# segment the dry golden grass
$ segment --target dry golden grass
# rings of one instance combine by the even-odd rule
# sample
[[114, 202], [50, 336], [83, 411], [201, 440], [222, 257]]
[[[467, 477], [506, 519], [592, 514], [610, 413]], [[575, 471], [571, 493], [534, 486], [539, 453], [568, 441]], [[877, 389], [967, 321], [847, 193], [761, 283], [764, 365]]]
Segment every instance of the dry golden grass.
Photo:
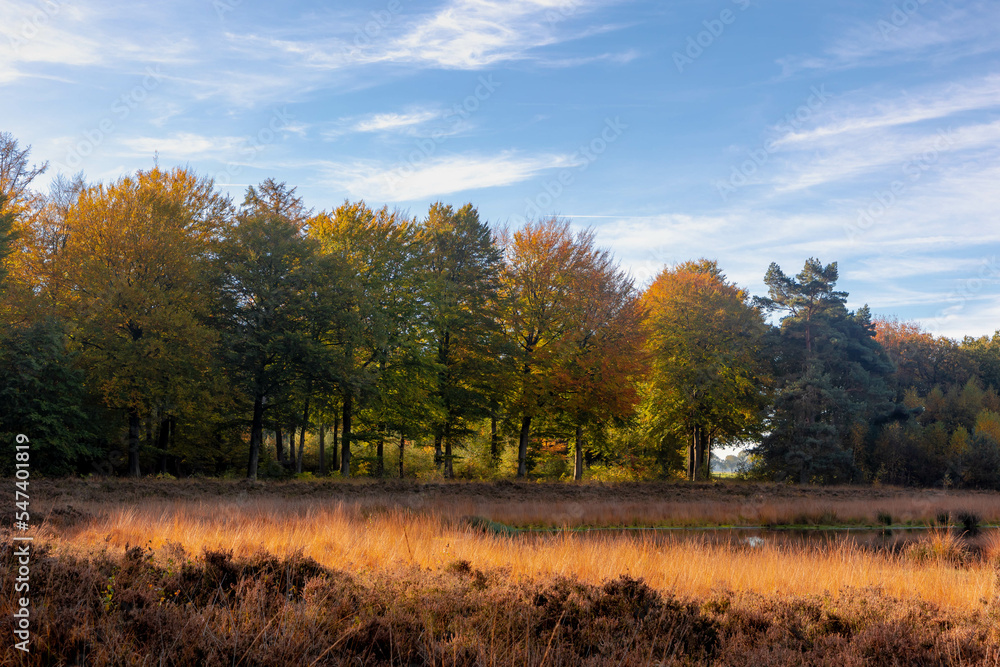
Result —
[[[706, 664], [740, 667], [798, 664], [876, 665], [923, 664], [1000, 666], [1000, 579], [1000, 532], [990, 528], [976, 538], [958, 537], [964, 528], [937, 526], [912, 545], [897, 532], [888, 551], [831, 539], [771, 538], [756, 548], [738, 539], [726, 543], [685, 531], [505, 534], [505, 527], [472, 516], [523, 524], [761, 523], [873, 523], [885, 517], [933, 524], [941, 514], [973, 513], [994, 524], [998, 495], [909, 492], [897, 489], [805, 489], [767, 485], [629, 485], [437, 484], [340, 482], [252, 484], [210, 480], [97, 480], [33, 481], [35, 535], [32, 578], [39, 586], [33, 624], [38, 640], [27, 664], [0, 653], [0, 665], [94, 664], [233, 665], [477, 665], [554, 667]], [[13, 549], [4, 549], [0, 588], [13, 591]], [[0, 596], [0, 631], [12, 629], [12, 597]]]
[[879, 525], [879, 514], [889, 515], [895, 524], [933, 524], [940, 515], [971, 511], [992, 524], [1000, 523], [1000, 494], [921, 494], [910, 496], [873, 499], [867, 497], [783, 498], [754, 497], [726, 499], [661, 500], [654, 498], [638, 501], [566, 501], [542, 502], [533, 500], [505, 502], [467, 500], [456, 503], [441, 503], [441, 512], [463, 515], [477, 513], [497, 521], [517, 525], [599, 526], [641, 525], [704, 526], [735, 525], [815, 525], [848, 524]]
[[419, 512], [396, 508], [375, 509], [371, 505], [340, 502], [330, 507], [302, 499], [145, 500], [107, 510], [95, 503], [85, 505], [90, 519], [56, 530], [43, 529], [49, 543], [62, 552], [86, 553], [102, 547], [149, 546], [156, 550], [175, 542], [196, 555], [205, 549], [233, 551], [237, 556], [266, 552], [280, 556], [300, 552], [328, 567], [373, 575], [414, 565], [439, 570], [461, 559], [480, 569], [506, 569], [512, 578], [564, 575], [595, 584], [626, 574], [640, 578], [655, 589], [696, 600], [721, 589], [785, 597], [828, 593], [835, 596], [851, 589], [876, 588], [895, 598], [924, 600], [959, 611], [975, 611], [998, 595], [996, 570], [986, 561], [959, 564], [944, 558], [915, 559], [907, 556], [867, 551], [844, 543], [830, 547], [765, 546], [758, 548], [679, 540], [671, 541], [631, 535], [490, 536], [432, 510]]

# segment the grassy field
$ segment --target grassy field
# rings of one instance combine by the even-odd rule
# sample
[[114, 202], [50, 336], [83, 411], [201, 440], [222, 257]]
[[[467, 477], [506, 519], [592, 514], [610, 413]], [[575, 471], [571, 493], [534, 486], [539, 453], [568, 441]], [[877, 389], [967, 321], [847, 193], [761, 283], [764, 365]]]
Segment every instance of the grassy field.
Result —
[[[40, 547], [33, 570], [35, 652], [27, 662], [9, 653], [0, 664], [427, 664], [454, 665], [707, 664], [1000, 664], [1000, 542], [994, 529], [971, 540], [940, 524], [904, 551], [877, 551], [843, 541], [806, 545], [723, 543], [631, 533], [521, 533], [495, 529], [490, 521], [512, 526], [825, 524], [937, 523], [960, 514], [975, 514], [985, 524], [1000, 520], [1000, 495], [844, 488], [805, 489], [758, 484], [644, 485], [451, 484], [294, 482], [269, 485], [207, 480], [146, 481], [90, 479], [32, 481], [35, 533]], [[10, 623], [12, 568], [3, 568], [3, 623]]]

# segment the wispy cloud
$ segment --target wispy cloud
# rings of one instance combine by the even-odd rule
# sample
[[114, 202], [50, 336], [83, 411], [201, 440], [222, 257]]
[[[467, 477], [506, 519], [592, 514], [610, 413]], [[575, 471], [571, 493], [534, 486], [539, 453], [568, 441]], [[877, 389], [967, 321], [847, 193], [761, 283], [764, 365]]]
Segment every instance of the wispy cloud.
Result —
[[786, 76], [804, 70], [839, 70], [857, 67], [884, 66], [912, 60], [915, 56], [932, 54], [939, 58], [951, 59], [997, 50], [1000, 46], [996, 41], [994, 28], [1000, 20], [1000, 6], [988, 0], [974, 0], [961, 6], [951, 3], [895, 3], [887, 8], [883, 4], [871, 5], [879, 9], [868, 20], [856, 23], [819, 55], [791, 56], [778, 60]]
[[454, 0], [433, 15], [420, 21], [411, 29], [386, 46], [383, 52], [371, 54], [372, 60], [415, 63], [451, 69], [481, 69], [503, 61], [523, 59], [533, 49], [554, 44], [572, 36], [559, 29], [566, 18], [587, 8], [588, 3], [578, 0]]
[[824, 140], [832, 142], [839, 141], [842, 135], [897, 127], [929, 120], [941, 119], [962, 112], [1000, 107], [1000, 75], [990, 75], [976, 80], [935, 86], [912, 95], [905, 94], [888, 101], [877, 97], [866, 103], [848, 103], [833, 106], [824, 117], [820, 118], [816, 126], [798, 131], [790, 131], [775, 140], [775, 145], [781, 147], [814, 143]]
[[234, 36], [245, 49], [283, 52], [305, 66], [322, 69], [341, 69], [378, 63], [410, 65], [425, 68], [476, 70], [492, 67], [504, 62], [532, 60], [551, 66], [569, 67], [597, 60], [625, 63], [637, 57], [638, 52], [633, 50], [583, 58], [560, 58], [540, 53], [540, 49], [591, 35], [616, 29], [616, 25], [592, 25], [578, 28], [573, 19], [606, 5], [612, 0], [450, 0], [437, 10], [406, 23], [399, 19], [391, 23], [375, 37], [358, 40], [351, 36], [311, 40], [307, 38], [284, 39], [254, 34]]
[[992, 119], [1000, 106], [1000, 76], [990, 75], [978, 79], [929, 86], [913, 93], [901, 92], [887, 99], [881, 90], [860, 90], [828, 102], [809, 124], [797, 129], [779, 125], [773, 129], [777, 134], [769, 144], [769, 151], [776, 155], [772, 167], [758, 176], [757, 184], [771, 185], [777, 193], [802, 190], [849, 180], [887, 170], [889, 174], [873, 181], [875, 185], [892, 178], [919, 177], [932, 166], [936, 172], [961, 153], [965, 158], [975, 154], [984, 168], [1000, 159], [1000, 121]]
[[375, 135], [379, 138], [393, 138], [397, 139], [434, 136], [439, 139], [463, 133], [471, 127], [473, 123], [443, 109], [421, 106], [413, 106], [401, 111], [381, 112], [364, 115], [343, 117], [329, 123], [320, 133], [324, 139], [335, 140], [347, 135], [358, 134], [366, 134]]
[[206, 136], [184, 132], [178, 132], [164, 137], [135, 137], [123, 138], [120, 143], [125, 149], [125, 155], [137, 155], [146, 156], [158, 153], [164, 157], [174, 159], [185, 159], [197, 157], [222, 157], [230, 154], [247, 141], [244, 137]]
[[399, 164], [390, 166], [370, 161], [326, 162], [319, 165], [331, 185], [347, 190], [352, 197], [393, 202], [418, 200], [470, 190], [511, 185], [528, 180], [545, 171], [573, 165], [572, 157], [564, 155], [522, 155], [511, 151], [494, 155], [453, 155], [430, 159], [418, 165]]
[[[197, 43], [186, 35], [174, 34], [166, 35], [144, 29], [143, 24], [135, 24], [135, 30], [124, 34], [114, 22], [122, 19], [117, 12], [129, 13], [119, 6], [112, 11], [105, 5], [92, 1], [70, 2], [66, 0], [51, 0], [35, 3], [0, 0], [0, 85], [27, 77], [52, 77], [52, 72], [40, 68], [59, 65], [65, 71], [68, 67], [74, 73], [85, 67], [95, 67], [136, 69], [136, 63], [193, 63], [192, 53]], [[155, 25], [155, 20], [147, 16], [146, 24]]]
[[28, 3], [0, 0], [0, 15], [3, 19], [0, 23], [0, 84], [11, 82], [19, 78], [32, 75], [30, 66], [34, 64], [82, 66], [99, 64], [105, 61], [99, 40], [86, 36], [87, 15], [80, 8], [71, 6], [66, 3], [53, 3], [39, 7]]
[[421, 110], [407, 113], [377, 113], [361, 119], [352, 126], [354, 130], [360, 132], [373, 132], [396, 131], [422, 124], [440, 117], [440, 112], [432, 110]]
[[[1000, 120], [995, 122], [946, 128], [923, 128], [917, 132], [877, 134], [873, 137], [865, 134], [841, 141], [839, 145], [820, 151], [813, 149], [787, 158], [789, 168], [774, 177], [772, 182], [778, 191], [795, 191], [852, 179], [884, 169], [891, 169], [891, 178], [919, 178], [922, 173], [944, 165], [949, 155], [972, 151], [986, 150], [996, 158], [1000, 158]], [[889, 185], [875, 181], [879, 185]]]

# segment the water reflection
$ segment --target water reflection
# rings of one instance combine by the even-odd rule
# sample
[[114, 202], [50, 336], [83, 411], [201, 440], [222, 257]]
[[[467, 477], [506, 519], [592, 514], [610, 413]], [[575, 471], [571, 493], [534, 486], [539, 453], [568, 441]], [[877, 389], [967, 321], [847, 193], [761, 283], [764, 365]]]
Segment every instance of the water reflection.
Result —
[[786, 529], [782, 528], [728, 527], [724, 528], [623, 528], [592, 529], [581, 531], [550, 531], [533, 533], [539, 539], [549, 539], [554, 536], [570, 534], [579, 539], [627, 538], [654, 545], [693, 541], [705, 544], [756, 549], [775, 546], [807, 548], [830, 548], [842, 546], [847, 543], [862, 549], [895, 553], [905, 550], [911, 544], [945, 536], [956, 539], [963, 547], [974, 553], [991, 543], [1000, 543], [1000, 527], [983, 527], [973, 536], [960, 528], [918, 527]]

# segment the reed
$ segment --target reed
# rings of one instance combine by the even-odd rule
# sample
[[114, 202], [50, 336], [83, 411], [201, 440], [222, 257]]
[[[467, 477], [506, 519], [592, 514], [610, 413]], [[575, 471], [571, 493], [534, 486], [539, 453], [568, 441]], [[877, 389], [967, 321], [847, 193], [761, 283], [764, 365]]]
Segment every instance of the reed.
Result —
[[989, 561], [968, 562], [945, 555], [956, 553], [955, 538], [946, 532], [934, 533], [923, 552], [877, 553], [844, 541], [815, 546], [722, 544], [630, 534], [533, 536], [506, 537], [487, 534], [431, 512], [419, 513], [403, 509], [380, 509], [341, 503], [325, 508], [294, 500], [248, 500], [215, 502], [193, 501], [154, 502], [111, 510], [84, 523], [50, 535], [48, 540], [61, 551], [80, 554], [109, 546], [145, 545], [157, 552], [174, 543], [195, 554], [208, 550], [230, 551], [246, 557], [263, 552], [283, 556], [301, 553], [330, 568], [373, 573], [411, 566], [438, 571], [459, 560], [476, 568], [506, 571], [511, 578], [567, 576], [595, 585], [621, 575], [640, 578], [657, 591], [699, 599], [721, 589], [771, 596], [837, 594], [845, 590], [876, 589], [899, 599], [920, 599], [953, 609], [975, 610], [997, 595], [997, 576]]
[[[1000, 665], [998, 566], [1000, 561], [1000, 533], [992, 528], [970, 541], [959, 527], [938, 526], [916, 545], [895, 551], [874, 551], [844, 539], [805, 544], [677, 538], [638, 532], [541, 534], [512, 531], [494, 520], [572, 525], [572, 521], [634, 524], [658, 517], [670, 521], [729, 521], [750, 506], [757, 520], [779, 522], [797, 511], [814, 523], [879, 512], [934, 519], [949, 502], [990, 522], [992, 498], [981, 496], [923, 498], [894, 492], [862, 500], [821, 489], [802, 499], [779, 487], [764, 488], [772, 497], [719, 498], [719, 489], [656, 486], [569, 488], [575, 499], [551, 497], [568, 492], [560, 487], [453, 485], [387, 487], [361, 483], [265, 485], [188, 481], [71, 480], [42, 483], [32, 562], [34, 650], [27, 658], [0, 652], [0, 665], [89, 664], [236, 665], [480, 665], [513, 666], [897, 664]], [[0, 631], [10, 636], [13, 620], [13, 549], [4, 547], [0, 557]], [[641, 504], [633, 497], [649, 490], [678, 495]]]

